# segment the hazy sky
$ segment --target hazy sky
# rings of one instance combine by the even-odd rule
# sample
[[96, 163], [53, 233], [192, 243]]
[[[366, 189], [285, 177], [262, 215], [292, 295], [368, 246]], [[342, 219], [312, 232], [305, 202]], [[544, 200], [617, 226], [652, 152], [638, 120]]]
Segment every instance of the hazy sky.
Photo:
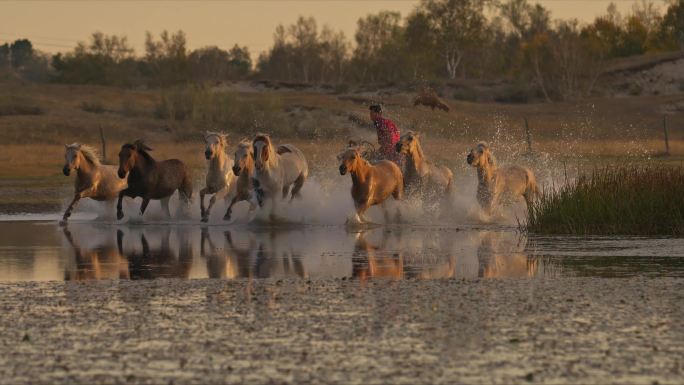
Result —
[[[72, 49], [78, 41], [86, 41], [92, 32], [99, 31], [108, 34], [126, 35], [138, 54], [142, 54], [145, 32], [149, 30], [156, 35], [164, 29], [172, 31], [183, 29], [187, 35], [189, 49], [210, 45], [228, 48], [237, 43], [248, 46], [255, 57], [271, 45], [273, 32], [278, 23], [291, 24], [300, 15], [315, 17], [320, 26], [327, 24], [337, 30], [341, 29], [352, 40], [358, 18], [381, 10], [395, 10], [406, 16], [420, 2], [416, 0], [328, 0], [186, 1], [0, 1], [0, 42], [26, 37], [33, 41], [37, 48], [48, 52], [67, 51]], [[543, 5], [550, 9], [554, 18], [567, 18], [574, 17], [587, 21], [605, 12], [610, 0], [539, 0]], [[614, 0], [623, 14], [631, 9], [634, 0]], [[656, 3], [663, 8], [662, 2]]]

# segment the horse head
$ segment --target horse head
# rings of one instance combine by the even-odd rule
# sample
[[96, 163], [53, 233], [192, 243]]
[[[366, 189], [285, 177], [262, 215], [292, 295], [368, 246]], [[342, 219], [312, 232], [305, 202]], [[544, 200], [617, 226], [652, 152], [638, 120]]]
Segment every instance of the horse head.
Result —
[[357, 170], [358, 164], [361, 160], [361, 156], [358, 148], [354, 147], [349, 147], [344, 151], [340, 154], [339, 154], [337, 158], [340, 163], [339, 169], [340, 175], [344, 175], [348, 172], [353, 172]]
[[147, 151], [152, 151], [152, 149], [141, 140], [137, 140], [132, 144], [129, 143], [122, 145], [119, 155], [119, 166], [117, 174], [121, 179], [125, 178], [127, 173], [131, 171], [135, 166], [139, 155], [148, 156]]
[[419, 140], [420, 134], [410, 131], [400, 137], [400, 140], [396, 143], [395, 148], [396, 152], [401, 153], [407, 154], [411, 154], [417, 152], [419, 147]]
[[246, 139], [241, 141], [238, 145], [237, 149], [234, 156], [234, 164], [232, 169], [235, 176], [239, 176], [243, 170], [251, 168], [252, 164], [252, 155], [253, 153], [252, 148], [252, 144]]
[[222, 133], [206, 132], [204, 137], [205, 143], [205, 159], [210, 160], [218, 154], [224, 151], [224, 150], [227, 145], [227, 135]]
[[495, 159], [488, 145], [484, 142], [480, 142], [468, 154], [466, 159], [468, 164], [474, 167], [487, 168], [495, 165]]
[[256, 169], [259, 170], [263, 169], [267, 163], [273, 159], [271, 158], [275, 155], [274, 152], [273, 147], [269, 136], [265, 134], [258, 134], [254, 139], [252, 143], [253, 149], [253, 157], [255, 164], [254, 164]]
[[78, 154], [81, 147], [80, 143], [74, 143], [69, 145], [65, 145], [65, 163], [63, 167], [63, 173], [65, 176], [69, 176], [72, 169], [78, 170], [80, 166], [80, 158]]

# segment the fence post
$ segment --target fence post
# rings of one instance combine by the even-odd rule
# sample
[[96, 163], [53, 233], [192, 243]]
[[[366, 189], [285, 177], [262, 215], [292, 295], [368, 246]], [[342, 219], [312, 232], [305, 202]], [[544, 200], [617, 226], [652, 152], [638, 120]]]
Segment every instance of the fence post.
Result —
[[663, 116], [663, 128], [664, 132], [665, 148], [665, 155], [669, 156], [670, 154], [669, 141], [667, 126], [667, 123], [666, 116]]
[[99, 130], [102, 148], [102, 157], [103, 163], [107, 164], [106, 146], [106, 142], [103, 129], [102, 124], [99, 124]]
[[526, 138], [528, 150], [528, 154], [532, 154], [533, 153], [532, 146], [532, 140], [529, 126], [528, 121], [528, 120], [525, 116], [524, 120], [526, 133]]

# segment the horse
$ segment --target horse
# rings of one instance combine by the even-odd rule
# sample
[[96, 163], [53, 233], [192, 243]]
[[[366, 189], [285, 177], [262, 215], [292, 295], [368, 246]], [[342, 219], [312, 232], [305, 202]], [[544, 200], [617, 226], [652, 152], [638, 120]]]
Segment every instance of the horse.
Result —
[[[199, 191], [200, 196], [201, 222], [208, 222], [211, 209], [217, 200], [223, 198], [227, 202], [236, 195], [233, 170], [233, 160], [228, 157], [225, 151], [227, 144], [226, 134], [207, 132], [204, 138], [205, 142], [205, 157], [209, 162], [209, 167], [206, 178], [206, 186]], [[205, 194], [214, 194], [211, 198], [207, 209], [205, 211], [204, 200]]]
[[497, 167], [496, 161], [488, 145], [483, 142], [479, 142], [469, 153], [466, 159], [467, 163], [476, 168], [478, 177], [478, 184], [476, 196], [478, 202], [487, 213], [491, 213], [492, 209], [502, 203], [506, 203], [522, 196], [527, 204], [528, 210], [538, 190], [535, 175], [529, 168], [515, 165], [506, 167], [501, 169]]
[[389, 216], [384, 203], [390, 195], [396, 200], [403, 200], [403, 175], [398, 166], [393, 161], [383, 160], [371, 165], [367, 160], [363, 159], [358, 147], [349, 147], [337, 157], [340, 163], [339, 170], [341, 175], [350, 174], [352, 181], [351, 195], [356, 209], [356, 220], [360, 223], [369, 222], [365, 217], [365, 213], [371, 206], [380, 204], [384, 209], [386, 222]]
[[192, 187], [191, 178], [184, 163], [176, 159], [171, 159], [157, 162], [148, 152], [153, 150], [140, 140], [122, 145], [119, 155], [119, 161], [118, 176], [122, 179], [127, 177], [128, 187], [119, 193], [117, 205], [117, 217], [120, 221], [123, 217], [122, 202], [124, 195], [133, 198], [142, 197], [143, 201], [140, 210], [140, 216], [144, 214], [150, 200], [161, 200], [161, 204], [166, 213], [167, 217], [171, 216], [169, 208], [170, 196], [177, 190], [182, 201], [188, 206], [192, 193]]
[[233, 174], [238, 178], [235, 182], [235, 193], [227, 209], [224, 220], [230, 220], [232, 213], [232, 208], [235, 203], [242, 201], [248, 201], [250, 205], [249, 211], [252, 212], [256, 206], [252, 200], [252, 183], [250, 178], [254, 171], [254, 163], [252, 147], [252, 142], [245, 139], [238, 144], [234, 155], [234, 159], [232, 168]]
[[420, 134], [409, 131], [400, 138], [396, 145], [396, 152], [405, 154], [407, 159], [404, 175], [404, 187], [405, 191], [408, 196], [414, 196], [417, 194], [427, 194], [426, 199], [430, 196], [442, 196], [451, 192], [453, 181], [453, 172], [446, 167], [442, 166], [438, 166], [427, 160], [423, 152], [420, 142]]
[[291, 195], [291, 200], [300, 196], [300, 191], [308, 175], [308, 164], [302, 152], [294, 146], [287, 144], [274, 147], [269, 136], [264, 134], [258, 134], [252, 141], [254, 165], [254, 172], [252, 180], [258, 203], [262, 207], [266, 198], [272, 201], [271, 219], [275, 217], [276, 201], [276, 194], [282, 193], [282, 199], [286, 198], [292, 186]]
[[414, 98], [413, 103], [414, 106], [423, 105], [429, 107], [434, 111], [435, 108], [440, 109], [448, 113], [450, 110], [449, 106], [440, 99], [436, 92], [432, 88], [428, 87], [421, 87], [417, 96]]
[[119, 179], [116, 174], [116, 167], [101, 164], [98, 158], [97, 151], [93, 148], [84, 144], [74, 143], [69, 145], [65, 145], [65, 163], [63, 167], [63, 172], [65, 176], [69, 176], [72, 170], [76, 170], [75, 189], [74, 197], [64, 214], [60, 224], [65, 225], [73, 210], [81, 198], [89, 198], [98, 201], [113, 201], [126, 186], [126, 182]]

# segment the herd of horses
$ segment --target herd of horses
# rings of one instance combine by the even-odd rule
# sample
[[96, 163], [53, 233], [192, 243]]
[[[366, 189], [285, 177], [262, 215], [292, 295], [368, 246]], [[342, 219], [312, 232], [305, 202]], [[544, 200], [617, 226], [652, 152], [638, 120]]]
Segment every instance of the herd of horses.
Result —
[[[269, 217], [274, 220], [279, 201], [301, 197], [301, 190], [309, 174], [309, 167], [305, 156], [301, 150], [290, 144], [275, 145], [268, 134], [258, 134], [251, 140], [243, 140], [238, 143], [232, 158], [228, 154], [227, 135], [209, 131], [205, 136], [205, 157], [208, 163], [205, 187], [200, 190], [201, 221], [207, 222], [216, 201], [223, 199], [228, 207], [223, 219], [230, 220], [233, 206], [240, 201], [248, 202], [251, 212], [258, 208], [270, 210]], [[140, 215], [144, 214], [150, 200], [159, 200], [166, 215], [170, 218], [169, 200], [177, 190], [187, 212], [193, 191], [191, 176], [185, 164], [177, 159], [157, 161], [150, 154], [151, 149], [141, 139], [121, 146], [118, 167], [101, 164], [95, 149], [87, 145], [77, 143], [66, 145], [63, 171], [68, 177], [72, 170], [76, 170], [75, 191], [73, 199], [63, 215], [62, 224], [66, 223], [78, 201], [84, 197], [100, 201], [117, 201], [117, 217], [120, 221], [124, 216], [122, 201], [124, 197], [141, 198]], [[405, 155], [406, 161], [403, 170], [393, 161], [368, 159], [358, 143], [351, 141], [338, 156], [340, 175], [350, 174], [352, 182], [351, 196], [356, 210], [354, 220], [358, 225], [371, 223], [365, 214], [371, 206], [381, 205], [388, 223], [390, 218], [386, 203], [390, 196], [400, 202], [405, 196], [421, 198], [429, 202], [448, 198], [453, 190], [454, 176], [451, 170], [428, 161], [421, 146], [419, 133], [409, 132], [402, 136], [396, 146], [396, 151]], [[483, 209], [489, 213], [500, 204], [522, 198], [530, 205], [537, 191], [535, 176], [529, 168], [521, 166], [499, 168], [489, 146], [481, 141], [470, 151], [466, 159], [467, 163], [476, 168], [478, 177], [477, 200]], [[205, 195], [211, 195], [209, 205], [205, 209]], [[401, 212], [397, 206], [397, 219], [401, 219]]]

